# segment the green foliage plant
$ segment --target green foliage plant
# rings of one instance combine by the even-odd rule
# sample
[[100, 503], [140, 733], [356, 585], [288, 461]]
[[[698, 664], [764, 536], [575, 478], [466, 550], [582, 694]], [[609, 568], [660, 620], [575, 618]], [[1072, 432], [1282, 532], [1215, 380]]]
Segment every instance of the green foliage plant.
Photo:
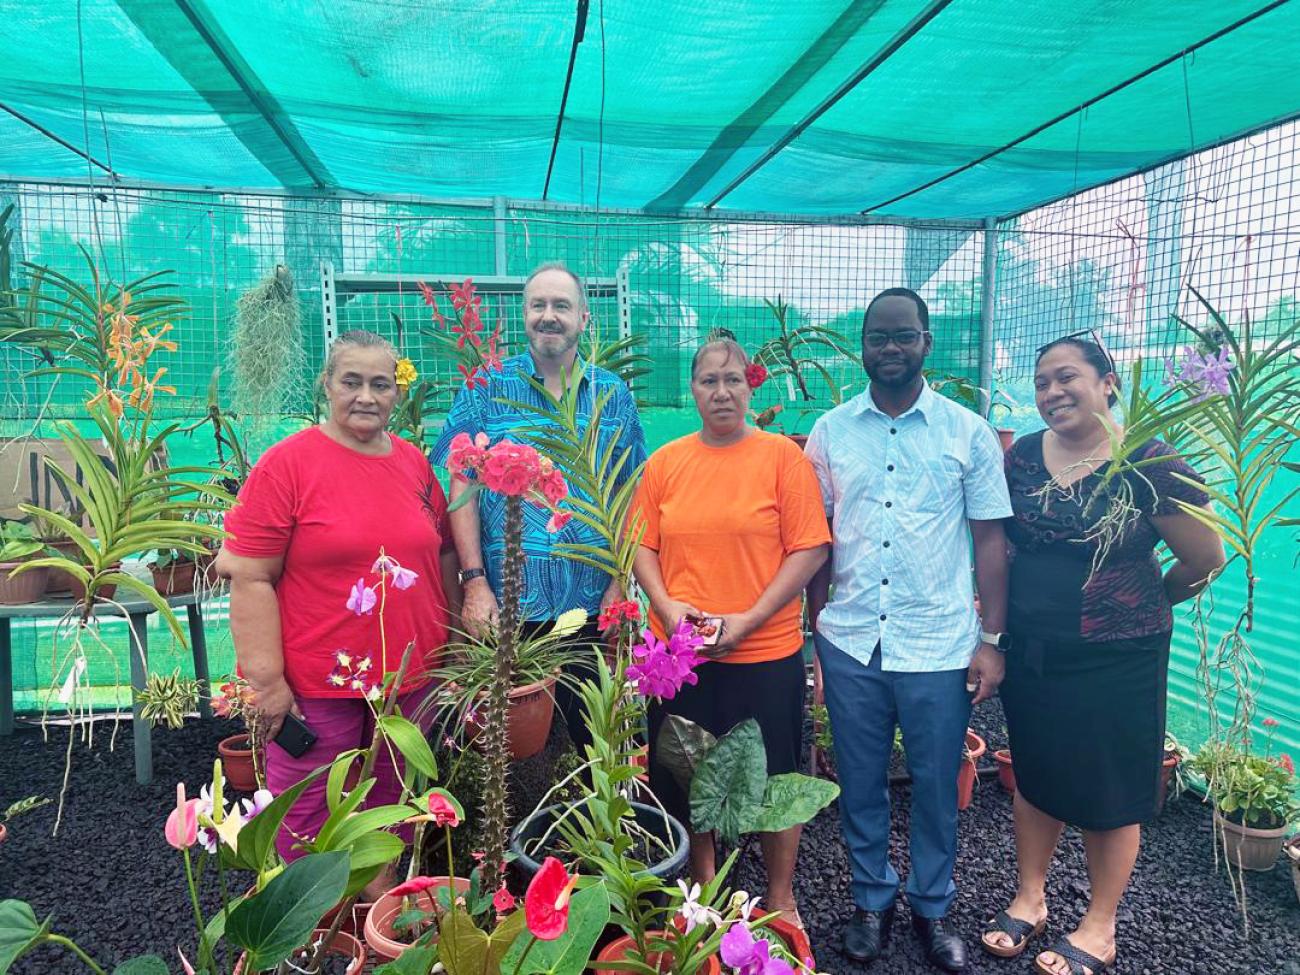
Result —
[[181, 728], [187, 715], [197, 708], [201, 691], [201, 682], [193, 678], [182, 677], [178, 668], [168, 675], [149, 674], [144, 687], [134, 693], [140, 706], [140, 716], [151, 728], [160, 722], [170, 729], [175, 730]]
[[809, 382], [811, 375], [819, 377], [832, 404], [838, 405], [843, 399], [842, 390], [823, 361], [826, 356], [856, 362], [858, 357], [851, 351], [851, 344], [843, 334], [829, 327], [808, 322], [794, 323], [796, 317], [779, 294], [775, 301], [764, 300], [777, 325], [776, 334], [763, 343], [752, 355], [752, 361], [766, 367], [770, 377], [791, 382], [797, 395], [790, 396], [809, 403], [817, 399]]

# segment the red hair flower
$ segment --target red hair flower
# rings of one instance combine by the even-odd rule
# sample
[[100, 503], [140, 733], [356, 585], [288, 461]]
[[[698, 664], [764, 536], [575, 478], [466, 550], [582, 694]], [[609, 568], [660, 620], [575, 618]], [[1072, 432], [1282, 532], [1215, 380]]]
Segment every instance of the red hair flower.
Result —
[[538, 940], [551, 941], [558, 939], [567, 929], [571, 895], [577, 880], [577, 875], [569, 875], [560, 861], [554, 857], [547, 857], [529, 885], [525, 898], [525, 918], [528, 929]]
[[756, 389], [762, 385], [766, 380], [768, 376], [768, 371], [763, 365], [753, 362], [745, 367], [745, 375], [747, 383], [750, 389]]

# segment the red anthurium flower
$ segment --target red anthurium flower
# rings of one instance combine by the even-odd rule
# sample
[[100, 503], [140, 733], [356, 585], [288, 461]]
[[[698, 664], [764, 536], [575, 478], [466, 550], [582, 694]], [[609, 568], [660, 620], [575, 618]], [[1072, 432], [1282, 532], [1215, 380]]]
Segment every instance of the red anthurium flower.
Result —
[[528, 929], [537, 939], [545, 941], [557, 940], [567, 928], [571, 894], [577, 880], [577, 875], [569, 875], [560, 861], [554, 857], [547, 857], [529, 885], [525, 898], [525, 918]]
[[499, 913], [504, 913], [513, 909], [516, 903], [515, 899], [504, 886], [501, 886], [494, 895], [492, 902], [494, 909]]
[[416, 876], [392, 889], [389, 893], [397, 897], [405, 897], [435, 888], [442, 882], [436, 878], [427, 876]]
[[428, 799], [429, 810], [437, 826], [458, 826], [460, 822], [459, 816], [451, 802], [444, 796], [438, 793], [432, 793]]

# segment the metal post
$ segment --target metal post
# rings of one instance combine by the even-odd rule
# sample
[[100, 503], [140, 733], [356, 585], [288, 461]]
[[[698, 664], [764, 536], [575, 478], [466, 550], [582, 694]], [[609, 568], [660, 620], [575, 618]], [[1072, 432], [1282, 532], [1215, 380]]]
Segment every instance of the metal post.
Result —
[[997, 232], [996, 217], [985, 217], [983, 230], [982, 295], [980, 321], [979, 390], [984, 399], [983, 414], [987, 417], [991, 412], [992, 401], [993, 363], [995, 347], [994, 339], [997, 253]]
[[506, 233], [507, 229], [507, 215], [506, 198], [502, 196], [494, 196], [492, 205], [494, 225], [494, 273], [499, 276], [507, 275], [507, 262], [508, 258]]
[[327, 353], [330, 345], [337, 336], [335, 272], [333, 263], [327, 259], [320, 262], [321, 295], [322, 301], [322, 328], [324, 348]]

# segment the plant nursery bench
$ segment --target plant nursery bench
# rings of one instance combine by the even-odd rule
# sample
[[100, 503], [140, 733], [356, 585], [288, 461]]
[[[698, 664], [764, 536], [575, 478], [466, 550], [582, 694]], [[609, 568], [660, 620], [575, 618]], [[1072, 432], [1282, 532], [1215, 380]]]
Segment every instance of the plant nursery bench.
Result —
[[[156, 611], [153, 605], [139, 598], [119, 593], [115, 600], [117, 604], [98, 602], [93, 613], [99, 617], [125, 617], [131, 632], [130, 657], [134, 759], [137, 783], [144, 784], [151, 782], [153, 775], [150, 725], [141, 718], [141, 706], [134, 693], [144, 688], [148, 672], [148, 616]], [[70, 596], [19, 605], [0, 605], [0, 735], [11, 736], [14, 726], [13, 686], [11, 646], [11, 621], [15, 619], [57, 619], [65, 616], [74, 604]], [[206, 687], [209, 675], [200, 594], [189, 593], [166, 598], [172, 608], [185, 607], [194, 664], [194, 675]], [[211, 718], [210, 699], [201, 695], [199, 701], [200, 717]]]

